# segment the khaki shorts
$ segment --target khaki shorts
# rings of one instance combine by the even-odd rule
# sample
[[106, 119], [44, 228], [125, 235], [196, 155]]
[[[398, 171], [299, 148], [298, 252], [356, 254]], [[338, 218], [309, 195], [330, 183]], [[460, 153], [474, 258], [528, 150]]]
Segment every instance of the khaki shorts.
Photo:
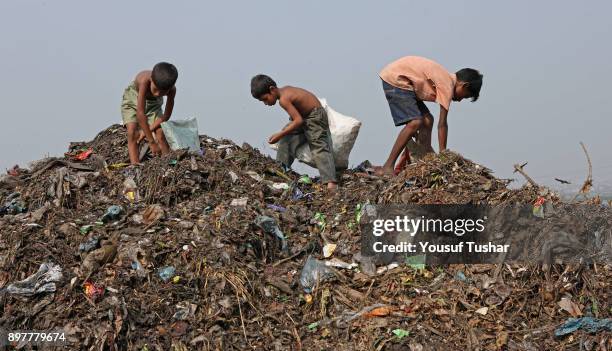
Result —
[[[138, 92], [134, 83], [131, 83], [125, 90], [122, 98], [121, 109], [123, 124], [126, 125], [129, 123], [138, 123], [137, 118], [137, 106]], [[155, 120], [163, 115], [162, 107], [163, 103], [163, 97], [159, 97], [152, 100], [147, 99], [145, 102], [145, 114], [147, 117], [147, 121], [150, 126]]]

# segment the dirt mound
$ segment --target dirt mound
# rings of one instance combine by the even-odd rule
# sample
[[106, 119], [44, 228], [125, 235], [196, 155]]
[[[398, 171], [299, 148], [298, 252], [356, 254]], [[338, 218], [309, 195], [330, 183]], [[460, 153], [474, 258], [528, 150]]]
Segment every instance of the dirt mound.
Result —
[[[553, 331], [569, 317], [609, 317], [612, 312], [610, 293], [612, 267], [593, 265], [544, 267], [509, 265], [458, 265], [423, 268], [405, 264], [370, 277], [358, 270], [359, 214], [364, 204], [411, 203], [448, 204], [517, 202], [531, 204], [540, 198], [551, 203], [560, 201], [552, 191], [530, 187], [509, 190], [507, 181], [495, 178], [488, 169], [451, 152], [428, 156], [392, 179], [377, 178], [360, 169], [344, 172], [339, 191], [330, 196], [318, 182], [293, 172], [285, 172], [274, 160], [248, 145], [201, 136], [202, 153], [175, 152], [166, 157], [148, 160], [140, 167], [125, 167], [128, 160], [125, 130], [116, 124], [101, 132], [92, 142], [71, 143], [66, 157], [40, 160], [30, 170], [18, 169], [0, 180], [0, 284], [1, 328], [8, 330], [64, 330], [70, 349], [127, 350], [256, 349], [277, 350], [298, 349], [376, 350], [495, 349], [527, 350], [604, 347], [610, 332], [589, 333], [578, 331], [570, 337], [555, 337]], [[329, 250], [335, 243], [333, 279], [319, 282], [308, 295], [299, 282], [307, 257], [323, 259], [322, 247]]]

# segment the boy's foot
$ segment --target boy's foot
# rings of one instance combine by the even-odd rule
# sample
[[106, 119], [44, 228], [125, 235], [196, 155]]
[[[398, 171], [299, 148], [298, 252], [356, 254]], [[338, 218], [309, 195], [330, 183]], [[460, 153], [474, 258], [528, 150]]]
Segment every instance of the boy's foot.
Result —
[[379, 167], [375, 167], [375, 173], [373, 173], [377, 176], [393, 176], [394, 174], [394, 170], [392, 167], [386, 168], [388, 167], [384, 167], [378, 166]]

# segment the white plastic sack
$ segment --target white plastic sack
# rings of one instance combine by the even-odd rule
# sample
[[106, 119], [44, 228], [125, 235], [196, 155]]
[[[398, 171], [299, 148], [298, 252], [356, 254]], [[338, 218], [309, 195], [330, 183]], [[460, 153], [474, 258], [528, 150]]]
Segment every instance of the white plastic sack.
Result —
[[188, 149], [195, 152], [200, 151], [200, 144], [197, 120], [194, 118], [184, 120], [174, 120], [163, 122], [161, 126], [169, 145], [172, 150]]
[[[336, 169], [347, 169], [349, 165], [349, 156], [356, 140], [361, 126], [361, 122], [352, 117], [344, 115], [332, 109], [324, 98], [318, 98], [325, 109], [328, 117], [329, 125], [331, 134], [333, 153]], [[303, 143], [296, 151], [295, 157], [302, 162], [313, 167], [317, 167], [314, 162], [312, 156], [308, 143]], [[277, 145], [273, 145], [272, 148], [277, 150]]]

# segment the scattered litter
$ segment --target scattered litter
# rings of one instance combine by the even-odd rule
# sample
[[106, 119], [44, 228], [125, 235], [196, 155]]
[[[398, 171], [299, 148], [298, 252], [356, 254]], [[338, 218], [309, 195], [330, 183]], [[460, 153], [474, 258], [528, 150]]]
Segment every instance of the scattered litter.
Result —
[[61, 267], [53, 263], [42, 263], [36, 273], [21, 281], [9, 285], [6, 290], [9, 294], [26, 296], [30, 296], [41, 293], [54, 292], [56, 291], [56, 283], [60, 282], [63, 276]]
[[359, 265], [356, 263], [350, 263], [350, 264], [341, 260], [337, 258], [332, 258], [332, 259], [324, 261], [325, 265], [329, 267], [332, 267], [344, 269], [353, 269], [358, 267]]
[[121, 215], [122, 215], [124, 211], [122, 207], [117, 205], [113, 205], [109, 207], [108, 208], [104, 214], [100, 219], [101, 222], [106, 223], [119, 219]]
[[331, 243], [326, 243], [323, 248], [323, 252], [324, 258], [328, 258], [331, 257], [335, 250], [336, 250], [337, 244]]
[[193, 318], [197, 309], [197, 305], [189, 302], [190, 301], [183, 301], [176, 305], [176, 307], [177, 311], [174, 313], [173, 318], [177, 320], [185, 320]]
[[298, 183], [302, 184], [306, 184], [308, 185], [313, 183], [312, 179], [307, 175], [303, 175], [298, 179]]
[[85, 295], [91, 300], [95, 302], [100, 300], [101, 298], [104, 294], [105, 290], [104, 286], [88, 281], [84, 283], [83, 287]]
[[273, 183], [269, 186], [273, 189], [276, 190], [286, 190], [290, 188], [289, 184], [285, 183]]
[[233, 199], [230, 204], [230, 206], [239, 207], [244, 207], [246, 206], [248, 201], [248, 197], [245, 197], [241, 198]]
[[275, 235], [281, 242], [282, 246], [282, 251], [287, 250], [287, 241], [283, 233], [278, 226], [276, 220], [267, 216], [263, 216], [259, 215], [255, 220], [255, 224], [266, 232], [266, 233]]
[[285, 212], [286, 210], [286, 208], [285, 207], [273, 204], [267, 204], [266, 207], [272, 210], [279, 212]]
[[591, 317], [583, 317], [581, 318], [570, 318], [555, 330], [555, 336], [559, 337], [565, 335], [570, 334], [580, 329], [585, 330], [590, 333], [596, 333], [600, 331], [612, 331], [612, 318], [600, 319], [595, 318]]
[[158, 273], [160, 278], [165, 282], [167, 282], [171, 280], [175, 275], [176, 271], [175, 267], [171, 266], [166, 266], [168, 267], [161, 268]]
[[93, 236], [90, 238], [85, 242], [80, 244], [79, 247], [79, 252], [89, 252], [99, 247], [100, 238], [97, 236]]
[[482, 315], [486, 315], [488, 313], [488, 309], [490, 308], [487, 307], [482, 307], [478, 309], [474, 312]]
[[395, 329], [391, 332], [400, 340], [404, 338], [404, 337], [408, 337], [410, 333], [409, 332], [409, 331], [402, 329]]
[[380, 267], [376, 270], [376, 274], [381, 274], [385, 272], [389, 271], [398, 267], [399, 267], [399, 264], [394, 262], [395, 263], [392, 263], [382, 267]]
[[306, 293], [311, 293], [314, 287], [322, 282], [335, 276], [334, 272], [321, 261], [316, 259], [311, 256], [308, 256], [301, 273], [300, 278], [300, 283]]

